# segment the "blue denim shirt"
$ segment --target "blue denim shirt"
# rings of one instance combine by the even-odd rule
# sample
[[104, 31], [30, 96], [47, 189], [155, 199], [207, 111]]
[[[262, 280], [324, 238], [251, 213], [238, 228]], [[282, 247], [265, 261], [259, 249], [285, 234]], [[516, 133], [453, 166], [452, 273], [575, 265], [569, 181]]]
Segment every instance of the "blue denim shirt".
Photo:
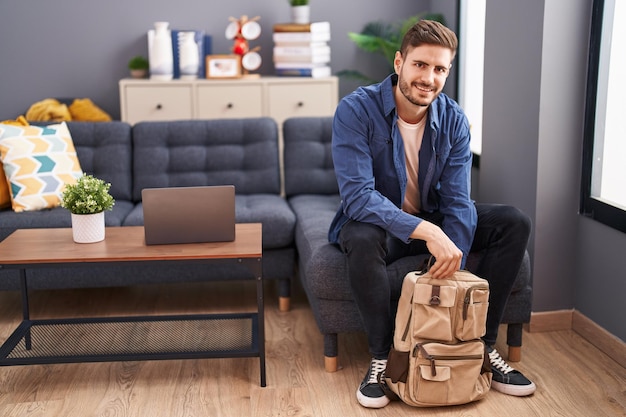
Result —
[[[379, 84], [360, 88], [343, 98], [338, 105], [333, 121], [332, 154], [341, 197], [341, 206], [331, 225], [329, 232], [329, 242], [337, 243], [340, 230], [349, 219], [378, 225], [393, 236], [408, 243], [411, 235], [422, 219], [401, 210], [407, 181], [403, 140], [397, 125], [397, 114], [394, 96], [394, 87], [397, 82], [397, 76], [392, 74]], [[464, 254], [463, 267], [473, 239], [477, 221], [476, 209], [470, 197], [472, 155], [469, 147], [470, 137], [469, 124], [461, 107], [442, 92], [428, 108], [428, 118], [419, 155], [418, 185], [421, 193], [421, 212], [439, 212], [443, 217], [442, 229]]]

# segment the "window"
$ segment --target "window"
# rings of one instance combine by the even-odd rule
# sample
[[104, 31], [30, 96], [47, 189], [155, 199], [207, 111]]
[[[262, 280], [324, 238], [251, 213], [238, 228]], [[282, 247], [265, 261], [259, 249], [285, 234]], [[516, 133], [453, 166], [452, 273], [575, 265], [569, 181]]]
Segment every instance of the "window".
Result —
[[459, 32], [459, 52], [458, 56], [459, 68], [458, 94], [459, 102], [467, 115], [471, 131], [471, 139], [470, 148], [475, 155], [480, 155], [482, 150], [483, 88], [484, 56], [486, 0], [461, 0], [459, 4], [460, 9]]
[[626, 2], [619, 0], [594, 0], [591, 29], [585, 110], [585, 120], [581, 200], [581, 213], [600, 222], [622, 231], [626, 233], [626, 136], [623, 119], [626, 112], [626, 80], [623, 76], [626, 72], [626, 63], [622, 56], [626, 46]]

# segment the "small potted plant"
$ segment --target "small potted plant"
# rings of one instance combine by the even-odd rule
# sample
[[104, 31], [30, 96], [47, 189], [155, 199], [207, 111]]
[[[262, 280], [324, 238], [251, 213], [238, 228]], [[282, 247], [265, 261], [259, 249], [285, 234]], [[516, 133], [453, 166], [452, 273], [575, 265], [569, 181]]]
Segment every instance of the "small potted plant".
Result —
[[291, 14], [293, 23], [301, 24], [305, 24], [310, 23], [310, 13], [309, 0], [288, 0], [291, 6]]
[[133, 78], [144, 78], [147, 76], [149, 68], [149, 63], [147, 59], [141, 55], [137, 55], [129, 60], [128, 66], [130, 73]]
[[62, 194], [61, 206], [69, 210], [72, 218], [72, 228], [74, 241], [78, 243], [91, 243], [103, 240], [105, 232], [104, 211], [111, 210], [115, 202], [109, 191], [111, 184], [90, 175], [85, 174], [79, 178], [75, 184], [67, 184]]

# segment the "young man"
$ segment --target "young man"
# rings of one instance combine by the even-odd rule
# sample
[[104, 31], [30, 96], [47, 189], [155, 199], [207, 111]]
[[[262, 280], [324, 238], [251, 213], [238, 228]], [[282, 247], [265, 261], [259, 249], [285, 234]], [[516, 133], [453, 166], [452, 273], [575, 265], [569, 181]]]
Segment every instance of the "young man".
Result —
[[421, 20], [407, 32], [394, 61], [394, 73], [378, 84], [358, 89], [341, 100], [334, 116], [332, 153], [342, 201], [340, 209], [330, 227], [329, 239], [340, 246], [347, 258], [351, 287], [366, 330], [372, 359], [369, 369], [357, 391], [357, 399], [363, 407], [381, 408], [389, 402], [378, 382], [379, 374], [383, 373], [392, 342], [395, 315], [390, 298], [390, 285], [385, 266], [405, 255], [431, 253], [436, 260], [430, 270], [435, 278], [446, 278], [463, 267], [469, 251], [485, 251], [484, 259], [474, 272], [490, 282], [490, 299], [485, 340], [493, 370], [493, 388], [510, 395], [525, 396], [535, 392], [535, 385], [503, 360], [493, 347], [505, 305], [523, 258], [530, 232], [530, 219], [515, 208], [502, 205], [475, 204], [470, 198], [470, 175], [472, 155], [469, 147], [470, 133], [467, 119], [459, 105], [442, 93], [458, 44], [455, 33], [437, 22]]

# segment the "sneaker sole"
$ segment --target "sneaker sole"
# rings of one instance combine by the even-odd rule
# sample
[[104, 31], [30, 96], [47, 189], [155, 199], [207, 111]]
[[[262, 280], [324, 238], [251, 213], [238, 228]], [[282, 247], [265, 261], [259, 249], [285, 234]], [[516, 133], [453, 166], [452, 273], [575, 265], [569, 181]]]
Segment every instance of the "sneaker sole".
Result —
[[356, 395], [358, 401], [361, 406], [368, 408], [382, 408], [389, 404], [390, 400], [388, 397], [384, 396], [376, 398], [368, 397], [364, 395], [357, 389]]
[[493, 389], [504, 394], [521, 397], [526, 396], [533, 394], [536, 390], [536, 385], [532, 381], [530, 385], [518, 385], [506, 384], [495, 381], [492, 381], [491, 386]]

